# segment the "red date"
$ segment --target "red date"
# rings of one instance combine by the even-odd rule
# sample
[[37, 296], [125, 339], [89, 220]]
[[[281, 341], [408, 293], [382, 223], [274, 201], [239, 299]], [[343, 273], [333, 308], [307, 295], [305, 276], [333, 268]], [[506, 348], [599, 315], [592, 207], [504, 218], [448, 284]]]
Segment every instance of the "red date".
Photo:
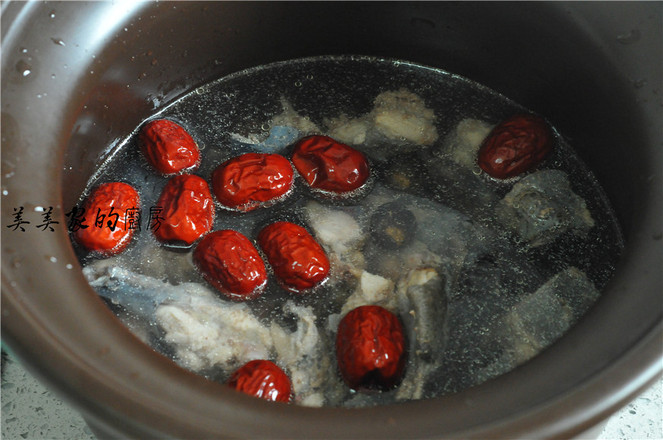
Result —
[[212, 184], [214, 193], [219, 203], [228, 208], [246, 212], [275, 201], [285, 196], [291, 189], [293, 182], [294, 174], [291, 164], [285, 157], [275, 154], [247, 153], [227, 161], [217, 167], [212, 176]]
[[269, 401], [280, 402], [289, 402], [291, 398], [291, 381], [284, 371], [271, 361], [265, 360], [253, 360], [241, 367], [233, 373], [227, 383], [227, 385], [234, 389], [255, 397]]
[[349, 387], [356, 390], [369, 389], [375, 389], [385, 391], [393, 388], [400, 384], [403, 376], [406, 358], [403, 328], [397, 316], [380, 306], [369, 305], [356, 308], [345, 315], [339, 324], [336, 342], [336, 352], [338, 365], [342, 378]]
[[495, 178], [504, 179], [516, 176], [533, 168], [541, 163], [550, 152], [552, 148], [552, 133], [550, 128], [543, 118], [528, 114], [520, 114], [507, 119], [494, 128], [484, 141], [478, 153], [478, 164], [486, 173]]
[[165, 186], [157, 203], [157, 207], [163, 209], [159, 214], [161, 219], [153, 230], [154, 235], [159, 241], [167, 243], [183, 242], [189, 245], [211, 230], [214, 221], [215, 207], [207, 182], [199, 176], [185, 174], [172, 177]]
[[139, 141], [143, 153], [149, 164], [153, 166], [157, 171], [166, 176], [173, 175], [187, 170], [191, 170], [198, 166], [200, 161], [200, 154], [198, 146], [191, 136], [179, 125], [174, 122], [162, 119], [149, 122], [140, 130]]
[[292, 160], [298, 172], [310, 186], [314, 189], [336, 193], [346, 193], [356, 190], [365, 184], [370, 174], [368, 162], [365, 156], [360, 152], [327, 136], [316, 135], [304, 138], [297, 143], [293, 151]]
[[193, 253], [193, 260], [205, 279], [228, 298], [237, 301], [243, 301], [256, 298], [260, 295], [267, 281], [267, 272], [263, 261], [258, 251], [248, 238], [238, 232], [231, 230], [222, 230], [207, 234], [198, 244]]
[[138, 192], [130, 185], [120, 182], [103, 183], [95, 189], [86, 200], [83, 206], [81, 226], [74, 233], [75, 240], [89, 251], [97, 252], [100, 256], [109, 256], [117, 254], [123, 251], [129, 243], [137, 225], [132, 223], [132, 212], [138, 212], [140, 202]]
[[265, 253], [280, 284], [287, 290], [297, 293], [317, 286], [327, 279], [330, 267], [329, 261], [323, 249], [311, 235], [301, 226], [288, 222], [276, 222], [262, 229], [258, 237], [258, 243]]

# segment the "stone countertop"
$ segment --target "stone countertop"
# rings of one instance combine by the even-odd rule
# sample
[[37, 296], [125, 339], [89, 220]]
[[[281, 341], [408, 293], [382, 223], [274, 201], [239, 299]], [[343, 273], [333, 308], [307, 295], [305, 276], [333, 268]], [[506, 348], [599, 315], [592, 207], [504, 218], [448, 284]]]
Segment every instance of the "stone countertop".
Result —
[[[79, 414], [45, 388], [23, 369], [19, 363], [7, 357], [3, 351], [1, 395], [1, 439], [6, 440], [95, 440], [94, 436]], [[656, 384], [608, 420], [597, 440], [620, 440], [663, 439], [663, 377]]]

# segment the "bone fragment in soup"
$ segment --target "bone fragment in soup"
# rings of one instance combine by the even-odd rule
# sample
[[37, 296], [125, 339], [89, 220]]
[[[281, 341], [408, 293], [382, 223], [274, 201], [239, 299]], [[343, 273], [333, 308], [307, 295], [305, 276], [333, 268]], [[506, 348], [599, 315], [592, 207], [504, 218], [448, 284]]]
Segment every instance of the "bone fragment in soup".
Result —
[[493, 363], [481, 371], [478, 375], [484, 380], [499, 375], [532, 358], [564, 334], [591, 306], [601, 294], [583, 272], [574, 267], [569, 267], [553, 276], [534, 292], [526, 296], [502, 316], [501, 316], [492, 330], [485, 337], [504, 347], [502, 355]]
[[456, 163], [476, 173], [480, 172], [477, 162], [477, 154], [483, 141], [492, 130], [493, 126], [484, 121], [473, 119], [463, 119], [457, 125], [446, 138], [441, 149], [437, 152], [440, 156], [447, 157]]
[[148, 276], [137, 274], [102, 260], [83, 268], [85, 276], [98, 293], [110, 301], [121, 305], [158, 326], [158, 330], [163, 332], [163, 340], [174, 349], [174, 360], [185, 368], [205, 375], [217, 369], [226, 376], [250, 360], [265, 359], [276, 353], [276, 362], [290, 373], [296, 403], [309, 406], [322, 406], [328, 393], [333, 364], [315, 322], [316, 318], [309, 307], [299, 306], [290, 301], [283, 304], [283, 312], [296, 317], [297, 327], [296, 331], [289, 331], [275, 323], [265, 324], [256, 317], [246, 303], [235, 303], [222, 300], [212, 291], [199, 283], [187, 283], [175, 286]]
[[497, 206], [497, 215], [500, 222], [507, 228], [513, 231], [517, 237], [533, 246], [538, 246], [552, 242], [561, 234], [568, 231], [581, 234], [593, 227], [595, 222], [587, 208], [584, 200], [573, 192], [566, 174], [559, 170], [542, 170], [525, 177], [514, 185], [512, 189]]
[[[330, 136], [337, 140], [353, 145], [362, 144], [379, 156], [384, 155], [392, 155], [409, 150], [413, 148], [432, 145], [439, 138], [435, 124], [436, 118], [434, 111], [427, 107], [423, 99], [419, 96], [406, 89], [399, 90], [383, 92], [375, 98], [373, 109], [368, 113], [356, 118], [351, 118], [345, 114], [325, 119], [325, 126]], [[387, 140], [391, 145], [381, 151], [373, 151], [380, 146], [381, 141]]]

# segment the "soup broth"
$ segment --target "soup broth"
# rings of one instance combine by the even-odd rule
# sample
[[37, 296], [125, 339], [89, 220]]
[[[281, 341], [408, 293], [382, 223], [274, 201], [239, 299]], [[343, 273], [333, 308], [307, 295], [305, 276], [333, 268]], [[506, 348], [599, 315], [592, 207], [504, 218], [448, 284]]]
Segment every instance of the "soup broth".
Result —
[[[102, 259], [75, 245], [89, 282], [130, 329], [147, 344], [183, 367], [213, 380], [226, 382], [233, 371], [251, 359], [271, 359], [288, 374], [293, 386], [293, 403], [310, 406], [367, 406], [434, 397], [463, 390], [501, 374], [530, 359], [564, 334], [592, 305], [611, 276], [624, 244], [618, 224], [601, 186], [562, 135], [552, 128], [553, 150], [540, 165], [520, 175], [502, 180], [489, 177], [477, 164], [477, 151], [496, 125], [513, 115], [533, 112], [479, 84], [444, 71], [401, 61], [364, 57], [345, 56], [310, 58], [272, 64], [241, 71], [194, 90], [148, 119], [168, 119], [181, 125], [194, 139], [202, 153], [199, 167], [190, 172], [211, 182], [212, 171], [226, 160], [251, 152], [277, 153], [290, 159], [294, 143], [308, 135], [327, 135], [365, 154], [371, 167], [368, 182], [346, 198], [313, 190], [297, 175], [291, 192], [279, 202], [244, 213], [217, 207], [213, 230], [233, 229], [255, 242], [259, 231], [271, 222], [288, 221], [304, 226], [324, 249], [332, 265], [328, 281], [310, 291], [295, 294], [282, 288], [271, 272], [261, 297], [247, 302], [230, 302], [207, 283], [192, 262], [192, 246], [162, 245], [152, 234], [159, 196], [168, 179], [151, 170], [138, 147], [139, 126], [99, 165], [80, 201], [100, 183], [121, 180], [140, 192], [140, 223], [128, 248], [118, 255]], [[399, 316], [405, 332], [407, 359], [403, 380], [395, 389], [378, 392], [354, 391], [342, 383], [333, 347], [339, 320], [353, 308], [369, 304], [381, 305]]]

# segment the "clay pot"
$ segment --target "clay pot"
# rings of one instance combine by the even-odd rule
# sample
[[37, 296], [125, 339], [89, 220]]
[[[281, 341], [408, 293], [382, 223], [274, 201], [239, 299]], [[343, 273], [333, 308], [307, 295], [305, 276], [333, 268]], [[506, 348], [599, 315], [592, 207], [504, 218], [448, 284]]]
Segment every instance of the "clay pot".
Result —
[[[663, 340], [661, 299], [662, 233], [663, 108], [661, 102], [662, 4], [657, 2], [607, 3], [394, 2], [382, 3], [176, 2], [4, 3], [2, 14], [2, 340], [29, 370], [81, 411], [100, 436], [208, 438], [233, 437], [345, 437], [464, 438], [569, 437], [586, 430], [632, 399], [660, 374]], [[325, 54], [360, 54], [402, 59], [451, 71], [483, 84], [548, 117], [568, 137], [603, 185], [616, 211], [626, 236], [626, 249], [613, 279], [594, 308], [566, 336], [528, 363], [492, 381], [457, 394], [401, 405], [352, 410], [315, 409], [265, 403], [236, 393], [182, 369], [144, 345], [121, 324], [85, 281], [66, 231], [66, 214], [106, 154], [146, 117], [194, 87], [239, 70], [275, 61]], [[9, 230], [15, 208], [23, 207], [28, 218], [53, 206], [54, 232], [29, 226], [25, 232]]]

